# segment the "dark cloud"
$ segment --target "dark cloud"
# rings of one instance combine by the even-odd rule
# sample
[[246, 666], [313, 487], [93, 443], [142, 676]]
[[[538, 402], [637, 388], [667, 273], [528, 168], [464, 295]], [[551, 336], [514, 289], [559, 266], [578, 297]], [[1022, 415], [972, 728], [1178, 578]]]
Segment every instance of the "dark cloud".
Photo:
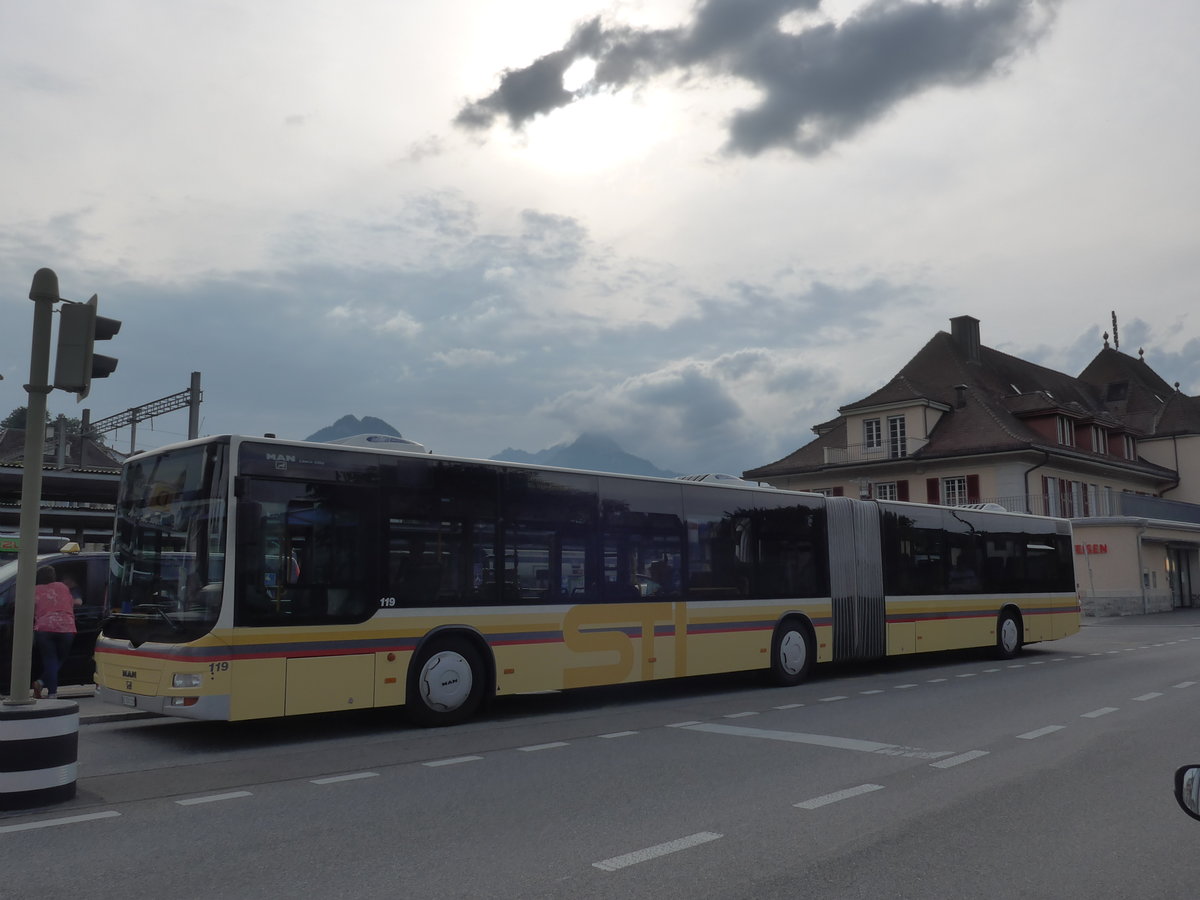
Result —
[[[819, 10], [820, 0], [700, 0], [690, 23], [677, 29], [635, 29], [594, 20], [579, 26], [566, 45], [525, 67], [505, 71], [495, 92], [462, 107], [455, 122], [468, 129], [488, 129], [501, 117], [513, 129], [600, 90], [620, 90], [674, 71], [698, 84], [705, 77], [737, 76], [760, 90], [758, 105], [733, 112], [725, 151], [750, 157], [776, 147], [807, 156], [816, 156], [889, 113], [904, 100], [940, 86], [963, 87], [1000, 74], [1016, 57], [1036, 44], [1050, 28], [1061, 0], [985, 0], [910, 2], [906, 0], [876, 0], [839, 25], [821, 21], [795, 31], [782, 27], [787, 16]], [[597, 62], [593, 80], [573, 92], [564, 88], [563, 75], [573, 63], [587, 58]]]
[[[405, 198], [393, 215], [369, 222], [346, 222], [314, 215], [296, 217], [277, 236], [275, 269], [153, 281], [132, 279], [120, 265], [106, 261], [87, 268], [58, 266], [44, 253], [47, 230], [86, 257], [85, 213], [0, 236], [0, 284], [7, 284], [17, 327], [0, 330], [0, 415], [23, 403], [32, 304], [23, 300], [34, 270], [47, 263], [57, 268], [63, 292], [74, 299], [98, 292], [103, 312], [125, 323], [108, 352], [121, 360], [115, 376], [95, 385], [87, 404], [97, 419], [183, 391], [193, 370], [203, 373], [202, 432], [272, 433], [300, 439], [347, 413], [376, 416], [440, 451], [486, 456], [510, 445], [535, 450], [585, 431], [604, 431], [632, 452], [671, 469], [740, 471], [794, 450], [797, 428], [828, 417], [826, 409], [809, 411], [811, 397], [829, 397], [829, 372], [803, 361], [807, 350], [824, 345], [830, 330], [877, 333], [880, 319], [906, 292], [879, 282], [847, 290], [824, 284], [789, 289], [769, 279], [703, 291], [676, 269], [622, 256], [595, 242], [578, 220], [527, 209], [502, 230], [484, 229], [473, 206], [457, 194], [432, 192]], [[152, 447], [184, 436], [185, 412], [138, 426], [139, 442]], [[323, 248], [365, 244], [386, 263], [323, 263]], [[54, 392], [51, 411], [79, 415], [71, 397]], [[787, 411], [788, 422], [762, 411], [762, 403]]]

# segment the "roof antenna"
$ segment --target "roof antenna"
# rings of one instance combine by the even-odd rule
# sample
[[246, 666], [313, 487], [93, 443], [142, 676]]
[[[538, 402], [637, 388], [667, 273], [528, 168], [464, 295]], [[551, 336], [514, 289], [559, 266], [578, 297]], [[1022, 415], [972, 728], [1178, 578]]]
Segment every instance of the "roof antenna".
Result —
[[1111, 313], [1113, 329], [1113, 336], [1114, 348], [1119, 350], [1119, 340], [1117, 326], [1117, 317], [1114, 309]]

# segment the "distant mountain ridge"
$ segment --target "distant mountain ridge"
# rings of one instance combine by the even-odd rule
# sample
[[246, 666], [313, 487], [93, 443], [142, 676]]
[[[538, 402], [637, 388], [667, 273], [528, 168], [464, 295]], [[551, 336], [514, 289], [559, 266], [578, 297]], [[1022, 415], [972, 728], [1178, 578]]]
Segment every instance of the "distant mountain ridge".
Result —
[[[649, 461], [626, 452], [612, 439], [596, 433], [584, 433], [572, 442], [564, 442], [533, 453], [510, 447], [490, 458], [492, 460], [644, 476], [675, 477], [677, 473], [657, 468]], [[306, 441], [327, 442], [364, 434], [376, 434], [400, 437], [401, 433], [383, 420], [368, 415], [360, 419], [348, 414], [338, 419], [334, 424], [321, 429], [309, 436]]]
[[674, 477], [677, 473], [659, 469], [647, 460], [625, 452], [615, 441], [602, 435], [591, 433], [583, 433], [574, 442], [558, 444], [546, 449], [532, 453], [510, 447], [490, 458], [496, 461], [507, 461], [568, 468], [576, 468], [615, 473], [664, 477]]
[[381, 434], [397, 437], [401, 436], [399, 432], [383, 420], [369, 416], [359, 419], [352, 415], [344, 415], [332, 425], [321, 429], [304, 440], [318, 442], [325, 442], [362, 434]]

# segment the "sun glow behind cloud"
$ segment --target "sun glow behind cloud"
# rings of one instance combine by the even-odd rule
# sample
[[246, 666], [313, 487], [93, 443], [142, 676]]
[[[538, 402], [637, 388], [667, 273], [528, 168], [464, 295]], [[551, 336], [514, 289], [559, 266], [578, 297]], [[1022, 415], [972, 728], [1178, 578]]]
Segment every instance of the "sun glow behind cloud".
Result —
[[651, 154], [655, 147], [670, 137], [672, 114], [665, 99], [646, 96], [600, 92], [559, 110], [555, 115], [541, 117], [527, 124], [521, 133], [502, 140], [508, 144], [506, 149], [532, 167], [553, 174], [568, 176], [593, 174], [616, 169]]

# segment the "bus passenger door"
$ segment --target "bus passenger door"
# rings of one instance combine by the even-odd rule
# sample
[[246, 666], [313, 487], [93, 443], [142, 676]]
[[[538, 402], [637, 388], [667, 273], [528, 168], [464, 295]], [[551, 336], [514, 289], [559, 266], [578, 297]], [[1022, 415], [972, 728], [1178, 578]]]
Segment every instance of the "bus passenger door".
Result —
[[834, 626], [834, 660], [882, 658], [886, 653], [886, 620], [883, 588], [879, 508], [874, 502], [860, 502], [844, 497], [829, 497], [826, 502], [830, 563], [830, 581]]

